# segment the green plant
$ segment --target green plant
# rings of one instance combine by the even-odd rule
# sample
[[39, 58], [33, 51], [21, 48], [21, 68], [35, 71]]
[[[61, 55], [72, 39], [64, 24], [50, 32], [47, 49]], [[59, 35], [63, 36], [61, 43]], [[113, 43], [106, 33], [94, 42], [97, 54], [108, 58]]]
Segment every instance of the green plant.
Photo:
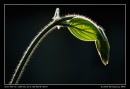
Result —
[[22, 73], [26, 65], [29, 60], [29, 59], [39, 43], [44, 39], [46, 35], [50, 32], [56, 27], [59, 29], [61, 28], [59, 27], [67, 27], [72, 34], [77, 38], [83, 41], [95, 41], [95, 44], [98, 52], [100, 56], [101, 60], [104, 65], [108, 64], [109, 60], [109, 56], [110, 46], [107, 38], [102, 28], [96, 24], [91, 20], [83, 16], [75, 15], [69, 15], [61, 17], [59, 15], [59, 8], [57, 8], [54, 15], [53, 20], [53, 21], [43, 28], [36, 36], [32, 41], [25, 52], [21, 60], [18, 65], [14, 74], [11, 80], [10, 84], [14, 84], [18, 83], [18, 79], [19, 80]]

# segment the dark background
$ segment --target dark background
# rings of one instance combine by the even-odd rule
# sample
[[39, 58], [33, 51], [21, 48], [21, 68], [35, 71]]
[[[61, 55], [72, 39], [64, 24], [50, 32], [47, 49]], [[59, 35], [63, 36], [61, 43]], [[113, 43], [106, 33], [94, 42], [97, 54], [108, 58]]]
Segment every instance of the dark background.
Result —
[[40, 30], [51, 21], [54, 14], [56, 8], [59, 7], [61, 15], [62, 16], [69, 14], [78, 14], [86, 16], [90, 18], [105, 29], [105, 32], [107, 36], [111, 47], [110, 52], [110, 63], [106, 66], [103, 65], [97, 52], [94, 42], [88, 42], [82, 41], [76, 38], [71, 34], [67, 28], [61, 28], [60, 30], [56, 29], [49, 34], [47, 36], [41, 43], [35, 51], [26, 67], [24, 72], [19, 83], [22, 84], [124, 84], [125, 82], [125, 5], [5, 5], [5, 83], [8, 84], [12, 76], [16, 67], [20, 60], [24, 52], [30, 43], [31, 41]]

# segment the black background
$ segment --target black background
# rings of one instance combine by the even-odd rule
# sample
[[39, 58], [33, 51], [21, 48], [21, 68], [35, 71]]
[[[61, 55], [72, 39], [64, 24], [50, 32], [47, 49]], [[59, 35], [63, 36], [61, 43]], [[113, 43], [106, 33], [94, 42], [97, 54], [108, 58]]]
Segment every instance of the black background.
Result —
[[67, 28], [61, 28], [60, 30], [56, 29], [52, 32], [43, 40], [34, 53], [26, 67], [24, 72], [19, 83], [22, 84], [124, 84], [125, 82], [125, 5], [5, 5], [5, 84], [9, 83], [14, 71], [22, 56], [27, 47], [36, 34], [46, 25], [51, 21], [54, 14], [56, 8], [59, 7], [61, 15], [62, 16], [69, 14], [78, 14], [86, 16], [90, 18], [105, 29], [105, 32], [107, 36], [111, 47], [110, 52], [110, 60], [109, 64], [105, 67], [100, 60], [99, 56], [96, 49], [94, 42], [87, 42], [81, 41], [76, 38], [69, 32]]

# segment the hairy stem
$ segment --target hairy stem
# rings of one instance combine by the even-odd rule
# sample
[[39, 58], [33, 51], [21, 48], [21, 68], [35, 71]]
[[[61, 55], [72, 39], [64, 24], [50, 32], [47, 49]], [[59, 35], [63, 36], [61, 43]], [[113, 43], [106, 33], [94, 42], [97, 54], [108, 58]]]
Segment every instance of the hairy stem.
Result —
[[10, 82], [10, 84], [14, 84], [18, 83], [19, 80], [21, 75], [25, 68], [25, 67], [31, 56], [37, 46], [41, 41], [42, 40], [43, 40], [46, 35], [51, 31], [52, 31], [55, 26], [60, 25], [61, 25], [61, 23], [67, 20], [69, 20], [73, 18], [75, 16], [67, 16], [57, 19], [54, 20], [40, 31], [32, 41], [25, 52], [19, 63], [13, 76]]

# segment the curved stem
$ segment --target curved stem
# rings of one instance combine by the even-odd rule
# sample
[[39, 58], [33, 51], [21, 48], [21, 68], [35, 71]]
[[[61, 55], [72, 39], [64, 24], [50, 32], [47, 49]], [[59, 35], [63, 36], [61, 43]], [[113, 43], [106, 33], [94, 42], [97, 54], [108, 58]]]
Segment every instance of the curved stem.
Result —
[[75, 16], [67, 16], [69, 17], [65, 16], [67, 17], [61, 17], [63, 18], [53, 20], [53, 21], [40, 31], [32, 41], [25, 52], [19, 63], [13, 76], [11, 80], [10, 84], [14, 84], [18, 83], [18, 79], [19, 80], [21, 75], [24, 70], [26, 65], [29, 60], [30, 57], [34, 51], [37, 46], [46, 35], [51, 31], [52, 31], [55, 26], [59, 25], [63, 22], [67, 20], [69, 20], [73, 18]]

